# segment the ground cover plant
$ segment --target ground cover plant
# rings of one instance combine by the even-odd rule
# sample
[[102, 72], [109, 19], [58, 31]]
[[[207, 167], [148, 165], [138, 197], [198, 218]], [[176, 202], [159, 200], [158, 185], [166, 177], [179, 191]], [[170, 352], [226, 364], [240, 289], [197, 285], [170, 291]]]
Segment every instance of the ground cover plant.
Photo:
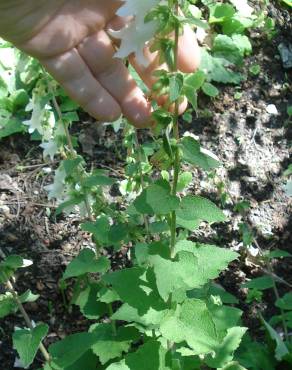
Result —
[[[187, 122], [192, 120], [192, 110], [198, 110], [198, 95], [203, 94], [213, 99], [220, 93], [216, 83], [239, 84], [245, 77], [239, 70], [245, 57], [253, 51], [248, 35], [249, 29], [258, 28], [271, 39], [275, 31], [273, 20], [244, 2], [186, 1], [180, 2], [172, 0], [167, 2], [151, 1], [142, 12], [139, 1], [127, 1], [123, 10], [137, 16], [141, 12], [143, 21], [155, 23], [156, 35], [152, 48], [160, 51], [168, 69], [157, 71], [157, 82], [153, 88], [153, 95], [167, 95], [171, 108], [154, 106], [155, 127], [150, 134], [151, 141], [142, 142], [136, 131], [122, 119], [113, 124], [115, 130], [123, 130], [123, 145], [128, 150], [123, 181], [110, 175], [103, 169], [89, 169], [84, 158], [76, 150], [76, 138], [70, 134], [69, 126], [77, 120], [76, 107], [36, 61], [16, 52], [3, 41], [2, 47], [13, 60], [11, 65], [3, 57], [1, 87], [1, 138], [28, 129], [35, 140], [41, 140], [45, 157], [55, 160], [57, 153], [62, 158], [56, 169], [53, 182], [47, 188], [49, 199], [58, 199], [55, 216], [78, 210], [81, 220], [81, 229], [92, 235], [93, 248], [85, 248], [68, 264], [59, 283], [68, 316], [77, 305], [89, 324], [83, 331], [68, 335], [46, 348], [43, 343], [50, 329], [48, 325], [40, 322], [35, 324], [27, 315], [23, 304], [37, 300], [38, 296], [29, 291], [20, 294], [15, 290], [14, 279], [20, 269], [30, 266], [31, 262], [13, 254], [3, 257], [0, 267], [0, 280], [6, 291], [1, 295], [0, 310], [1, 318], [18, 310], [23, 314], [26, 327], [16, 328], [13, 337], [13, 345], [24, 368], [32, 364], [39, 348], [43, 356], [45, 369], [217, 369], [273, 369], [277, 366], [291, 366], [291, 293], [279, 294], [278, 284], [290, 288], [290, 284], [274, 273], [272, 261], [279, 258], [291, 258], [290, 253], [278, 249], [266, 254], [261, 249], [258, 258], [264, 268], [264, 276], [247, 282], [244, 287], [249, 289], [247, 302], [261, 302], [264, 290], [272, 288], [276, 297], [275, 305], [279, 310], [268, 322], [265, 317], [259, 317], [267, 334], [267, 343], [255, 342], [247, 333], [247, 328], [241, 322], [241, 310], [235, 307], [237, 299], [213, 282], [228, 265], [243, 256], [231, 249], [196, 241], [194, 234], [202, 222], [212, 225], [226, 222], [228, 218], [223, 211], [206, 197], [188, 192], [195, 168], [206, 172], [216, 185], [222, 206], [227, 204], [229, 195], [224, 182], [218, 181], [215, 171], [220, 165], [219, 158], [202, 147], [197, 137], [189, 133], [181, 134], [178, 107], [181, 100], [187, 98], [192, 108], [185, 113], [182, 119]], [[212, 34], [212, 47], [203, 49], [201, 68], [193, 74], [184, 74], [177, 69], [178, 36], [186, 23]], [[245, 249], [258, 242], [245, 216], [250, 204], [245, 200], [234, 204], [235, 211], [244, 216], [240, 231]], [[124, 245], [130, 246], [128, 264], [122, 268], [112, 265], [108, 251], [120, 251]], [[118, 202], [108, 202], [107, 191], [117, 183], [122, 196]], [[260, 66], [252, 65], [249, 70], [252, 75], [260, 74]], [[131, 45], [137, 53], [142, 47], [138, 45]], [[68, 301], [65, 295], [68, 289], [72, 291]], [[241, 94], [238, 90], [234, 99], [239, 99]], [[276, 331], [281, 326], [284, 336]]]

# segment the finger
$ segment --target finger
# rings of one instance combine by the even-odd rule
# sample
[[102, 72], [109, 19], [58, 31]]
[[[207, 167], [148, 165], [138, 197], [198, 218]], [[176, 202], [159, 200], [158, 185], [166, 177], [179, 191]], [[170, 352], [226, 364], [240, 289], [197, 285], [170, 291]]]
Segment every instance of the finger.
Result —
[[[197, 42], [196, 37], [194, 33], [190, 27], [186, 26], [183, 33], [179, 38], [178, 51], [178, 69], [186, 73], [190, 73], [195, 71], [199, 67], [200, 61], [200, 49]], [[163, 69], [168, 70], [167, 64], [161, 64], [159, 54], [157, 51], [152, 53], [149, 46], [144, 49], [144, 54], [149, 64], [146, 67], [139, 64], [134, 55], [129, 58], [131, 63], [145, 83], [150, 89], [157, 79], [153, 74], [155, 71]]]
[[115, 121], [121, 114], [121, 110], [118, 103], [101, 85], [92, 74], [90, 70], [81, 57], [75, 48], [56, 57], [42, 59], [41, 62], [48, 71], [64, 88], [70, 97], [81, 105], [83, 109], [98, 120], [105, 121]]
[[[70, 50], [75, 47], [87, 36], [105, 27], [108, 21], [113, 18], [118, 8], [121, 6], [122, 2], [117, 0], [87, 0], [79, 1], [75, 0], [69, 1], [60, 0], [59, 2], [50, 0], [47, 5], [35, 5], [35, 9], [20, 20], [16, 26], [25, 25], [25, 29], [29, 29], [29, 34], [32, 33], [31, 37], [27, 37], [26, 32], [23, 32], [23, 37], [18, 31], [19, 40], [16, 40], [16, 45], [31, 55], [37, 58], [43, 58], [55, 56]], [[34, 1], [26, 1], [31, 3]]]
[[185, 73], [191, 73], [195, 71], [199, 68], [200, 62], [200, 49], [194, 32], [189, 26], [185, 26], [182, 34], [179, 39], [178, 48], [178, 69]]
[[[200, 50], [195, 33], [189, 26], [184, 26], [183, 34], [179, 37], [178, 52], [178, 69], [185, 73], [189, 73], [193, 72], [198, 69], [200, 62]], [[127, 23], [131, 21], [132, 17], [125, 17], [115, 16], [106, 26], [107, 29], [116, 31], [122, 29]], [[145, 49], [146, 57], [149, 63], [152, 64], [152, 70], [156, 64], [156, 69], [159, 65], [159, 60], [157, 52], [151, 53], [148, 46]], [[115, 40], [116, 43], [120, 40]]]
[[143, 93], [138, 87], [135, 81], [124, 64], [120, 59], [113, 58], [115, 51], [110, 38], [104, 31], [100, 31], [95, 34], [88, 37], [78, 46], [78, 51], [90, 69], [91, 72], [100, 83], [115, 99], [119, 104], [124, 115], [131, 123], [140, 128], [149, 126], [151, 111], [151, 105], [147, 100]]
[[[200, 50], [194, 33], [188, 25], [184, 30], [183, 34], [179, 37], [178, 52], [178, 69], [186, 73], [194, 72], [198, 68], [200, 61]], [[159, 52], [151, 52], [148, 45], [144, 50], [144, 54], [148, 64], [146, 67], [139, 64], [134, 55], [130, 56], [129, 60], [146, 85], [151, 89], [154, 84], [157, 80], [157, 77], [155, 77], [154, 72], [158, 70], [168, 70], [168, 67], [166, 63], [161, 64], [160, 59]], [[154, 97], [159, 105], [160, 105], [173, 112], [174, 107], [168, 104], [168, 96], [164, 95], [155, 98], [155, 93]], [[182, 114], [187, 108], [187, 100], [185, 97], [178, 107], [179, 114]]]

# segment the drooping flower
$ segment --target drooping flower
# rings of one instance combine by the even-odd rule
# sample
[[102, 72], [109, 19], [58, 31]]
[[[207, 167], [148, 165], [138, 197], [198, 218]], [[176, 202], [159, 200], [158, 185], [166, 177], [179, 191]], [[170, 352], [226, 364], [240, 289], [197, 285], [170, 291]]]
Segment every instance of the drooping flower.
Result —
[[122, 29], [118, 31], [111, 30], [110, 33], [112, 36], [121, 40], [121, 44], [119, 50], [116, 52], [115, 57], [120, 58], [124, 58], [128, 56], [132, 53], [135, 53], [138, 63], [143, 65], [147, 65], [147, 61], [144, 55], [143, 50], [145, 46], [153, 37], [156, 31], [157, 26], [155, 21], [152, 21], [145, 23], [144, 20], [149, 11], [161, 1], [159, 0], [125, 0], [124, 4], [118, 9], [117, 14], [122, 17], [126, 17], [133, 16], [132, 20]]

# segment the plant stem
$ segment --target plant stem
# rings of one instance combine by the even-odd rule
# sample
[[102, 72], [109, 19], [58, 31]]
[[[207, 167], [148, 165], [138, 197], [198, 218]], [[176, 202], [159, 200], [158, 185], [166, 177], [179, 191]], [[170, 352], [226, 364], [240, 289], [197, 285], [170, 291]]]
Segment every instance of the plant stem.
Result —
[[[134, 134], [135, 142], [136, 146], [139, 164], [138, 165], [140, 178], [142, 190], [145, 189], [145, 184], [143, 175], [142, 164], [141, 145], [140, 146], [138, 135], [136, 130], [135, 129]], [[145, 215], [143, 215], [143, 218], [146, 230], [148, 240], [149, 238], [150, 240], [149, 222], [148, 217]]]
[[[176, 147], [174, 160], [173, 167], [173, 176], [172, 191], [172, 195], [175, 196], [177, 192], [177, 187], [178, 179], [180, 168], [180, 157], [178, 147]], [[170, 250], [171, 258], [175, 257], [174, 256], [174, 252], [176, 241], [176, 211], [171, 212], [171, 226], [170, 224], [171, 231]], [[178, 115], [179, 105], [179, 98], [175, 102], [173, 118], [173, 135], [177, 143], [179, 139]], [[179, 28], [177, 25], [175, 28], [174, 53], [174, 63], [172, 72], [176, 72], [178, 68], [178, 52], [179, 32]], [[169, 350], [173, 350], [174, 346], [174, 343], [168, 340], [167, 342], [167, 346]], [[175, 5], [175, 12], [178, 16], [179, 10], [178, 1], [176, 1], [174, 7]], [[169, 299], [169, 306], [172, 307], [172, 294], [170, 294]]]
[[[51, 85], [49, 78], [47, 78], [48, 87], [52, 95], [52, 99], [53, 105], [57, 113], [59, 120], [62, 125], [64, 129], [65, 134], [69, 150], [71, 156], [74, 160], [77, 156], [76, 153], [74, 149], [70, 133], [68, 127], [63, 118], [62, 112], [58, 103], [55, 96], [54, 90]], [[84, 202], [85, 206], [88, 216], [89, 220], [94, 221], [94, 218], [92, 214], [89, 199], [88, 194], [85, 194], [85, 198]], [[85, 171], [83, 167], [82, 166], [81, 169], [81, 174], [82, 176]], [[43, 73], [46, 73], [45, 69]]]
[[[12, 294], [13, 298], [19, 309], [25, 321], [25, 322], [29, 329], [33, 330], [34, 328], [31, 321], [20, 300], [17, 293], [14, 288], [12, 282], [8, 279], [6, 284], [7, 286], [7, 290]], [[41, 351], [44, 358], [47, 362], [50, 362], [51, 359], [50, 356], [42, 342], [40, 342], [39, 347], [40, 351]]]
[[64, 129], [70, 153], [73, 157], [76, 156], [72, 141], [68, 127], [64, 121], [62, 113], [58, 103], [55, 96], [54, 91], [52, 91], [52, 101], [55, 109], [58, 115], [60, 121]]
[[[271, 260], [267, 260], [267, 269], [272, 279], [273, 285], [273, 289], [275, 296], [275, 297], [277, 301], [280, 297], [279, 293], [274, 276], [273, 269], [273, 267], [270, 261]], [[288, 328], [286, 322], [284, 318], [284, 312], [282, 308], [279, 308], [281, 315], [283, 329], [284, 333], [285, 339], [289, 344], [289, 339]], [[255, 238], [254, 241], [254, 242], [256, 246], [259, 250], [262, 256], [264, 256], [263, 250], [261, 248], [259, 244]]]
[[[117, 334], [116, 321], [111, 319], [111, 323], [114, 336], [118, 335]], [[113, 310], [112, 305], [110, 302], [108, 305], [110, 316], [110, 318], [113, 314]]]
[[[180, 168], [180, 157], [178, 148], [176, 148], [174, 161], [173, 168], [174, 173], [173, 178], [172, 191], [172, 195], [176, 195], [177, 191], [177, 187], [178, 179]], [[170, 243], [171, 257], [174, 258], [174, 251], [176, 240], [176, 213], [174, 210], [171, 215], [171, 239]], [[173, 135], [178, 143], [179, 137], [178, 117], [179, 103], [179, 98], [175, 102], [173, 118]], [[176, 72], [178, 68], [178, 52], [179, 32], [179, 28], [177, 25], [175, 29], [174, 52], [174, 61], [173, 72]], [[176, 1], [175, 7], [175, 11], [178, 16], [179, 11], [178, 2]]]

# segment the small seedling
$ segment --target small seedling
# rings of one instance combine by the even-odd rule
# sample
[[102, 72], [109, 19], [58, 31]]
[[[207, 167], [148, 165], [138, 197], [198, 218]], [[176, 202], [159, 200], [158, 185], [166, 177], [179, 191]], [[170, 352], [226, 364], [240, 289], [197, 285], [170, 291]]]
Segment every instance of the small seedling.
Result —
[[261, 68], [258, 64], [254, 64], [256, 65], [252, 65], [249, 69], [249, 72], [254, 76], [260, 75], [259, 74], [261, 70]]

